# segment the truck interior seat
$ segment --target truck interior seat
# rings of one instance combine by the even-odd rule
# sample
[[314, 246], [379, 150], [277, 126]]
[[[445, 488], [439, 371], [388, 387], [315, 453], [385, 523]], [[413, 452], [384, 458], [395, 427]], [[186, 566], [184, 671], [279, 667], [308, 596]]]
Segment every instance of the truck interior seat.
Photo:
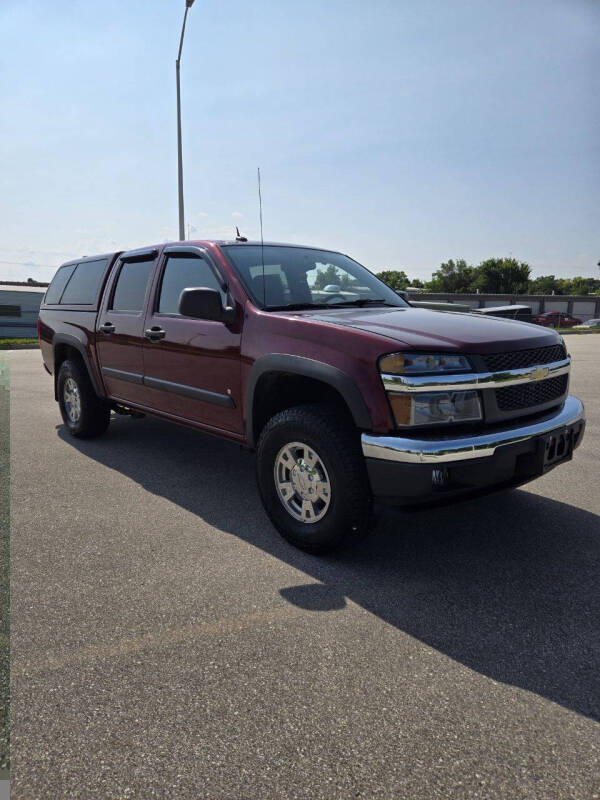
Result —
[[[265, 284], [266, 304], [272, 306], [286, 305], [285, 291], [282, 280], [279, 275], [264, 275]], [[252, 279], [252, 285], [253, 291], [257, 298], [263, 300], [263, 275], [258, 275]]]

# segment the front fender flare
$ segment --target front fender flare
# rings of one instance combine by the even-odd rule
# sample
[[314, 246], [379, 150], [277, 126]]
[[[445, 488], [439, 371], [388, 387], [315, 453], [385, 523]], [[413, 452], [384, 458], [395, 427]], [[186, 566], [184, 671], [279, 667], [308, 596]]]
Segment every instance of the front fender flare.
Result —
[[266, 373], [286, 373], [303, 376], [318, 380], [333, 387], [342, 397], [346, 403], [351, 413], [357, 428], [365, 430], [372, 430], [371, 416], [363, 397], [354, 380], [346, 373], [334, 366], [305, 357], [287, 354], [270, 354], [258, 358], [253, 364], [246, 385], [245, 402], [246, 432], [248, 447], [255, 448], [253, 416], [255, 390], [259, 380]]

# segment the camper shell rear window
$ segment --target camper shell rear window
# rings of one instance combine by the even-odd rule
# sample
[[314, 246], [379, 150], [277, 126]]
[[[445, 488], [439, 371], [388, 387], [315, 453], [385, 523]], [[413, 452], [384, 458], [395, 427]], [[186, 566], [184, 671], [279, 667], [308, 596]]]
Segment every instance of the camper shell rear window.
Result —
[[45, 296], [45, 304], [96, 306], [105, 275], [110, 261], [110, 257], [102, 257], [60, 267], [49, 286]]

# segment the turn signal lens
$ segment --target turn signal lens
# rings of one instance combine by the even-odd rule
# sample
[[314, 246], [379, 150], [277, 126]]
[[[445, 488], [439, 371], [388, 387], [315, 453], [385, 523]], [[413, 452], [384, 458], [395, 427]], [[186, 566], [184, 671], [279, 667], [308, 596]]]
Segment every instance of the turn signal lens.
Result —
[[381, 359], [379, 363], [380, 371], [382, 372], [394, 374], [404, 374], [404, 354], [399, 353], [386, 356]]
[[419, 374], [439, 372], [458, 372], [471, 370], [471, 365], [465, 356], [449, 354], [427, 354], [397, 353], [382, 357], [379, 362], [380, 372], [394, 374]]
[[396, 423], [399, 425], [411, 425], [412, 409], [412, 397], [408, 394], [390, 394], [388, 395]]

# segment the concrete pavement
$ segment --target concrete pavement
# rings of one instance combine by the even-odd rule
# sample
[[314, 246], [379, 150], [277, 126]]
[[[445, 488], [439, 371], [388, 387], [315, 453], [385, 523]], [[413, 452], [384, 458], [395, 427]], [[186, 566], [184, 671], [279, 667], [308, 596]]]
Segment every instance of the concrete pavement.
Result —
[[105, 438], [81, 442], [66, 436], [38, 351], [11, 352], [11, 485], [12, 782], [13, 800], [156, 798], [256, 798], [600, 798], [599, 568], [600, 564], [600, 337], [570, 337], [566, 340], [575, 360], [571, 390], [586, 402], [589, 421], [585, 441], [571, 462], [522, 489], [439, 510], [383, 517], [372, 539], [343, 556], [318, 558], [294, 550], [278, 537], [261, 508], [254, 483], [253, 456], [232, 445], [156, 420], [115, 418]]

